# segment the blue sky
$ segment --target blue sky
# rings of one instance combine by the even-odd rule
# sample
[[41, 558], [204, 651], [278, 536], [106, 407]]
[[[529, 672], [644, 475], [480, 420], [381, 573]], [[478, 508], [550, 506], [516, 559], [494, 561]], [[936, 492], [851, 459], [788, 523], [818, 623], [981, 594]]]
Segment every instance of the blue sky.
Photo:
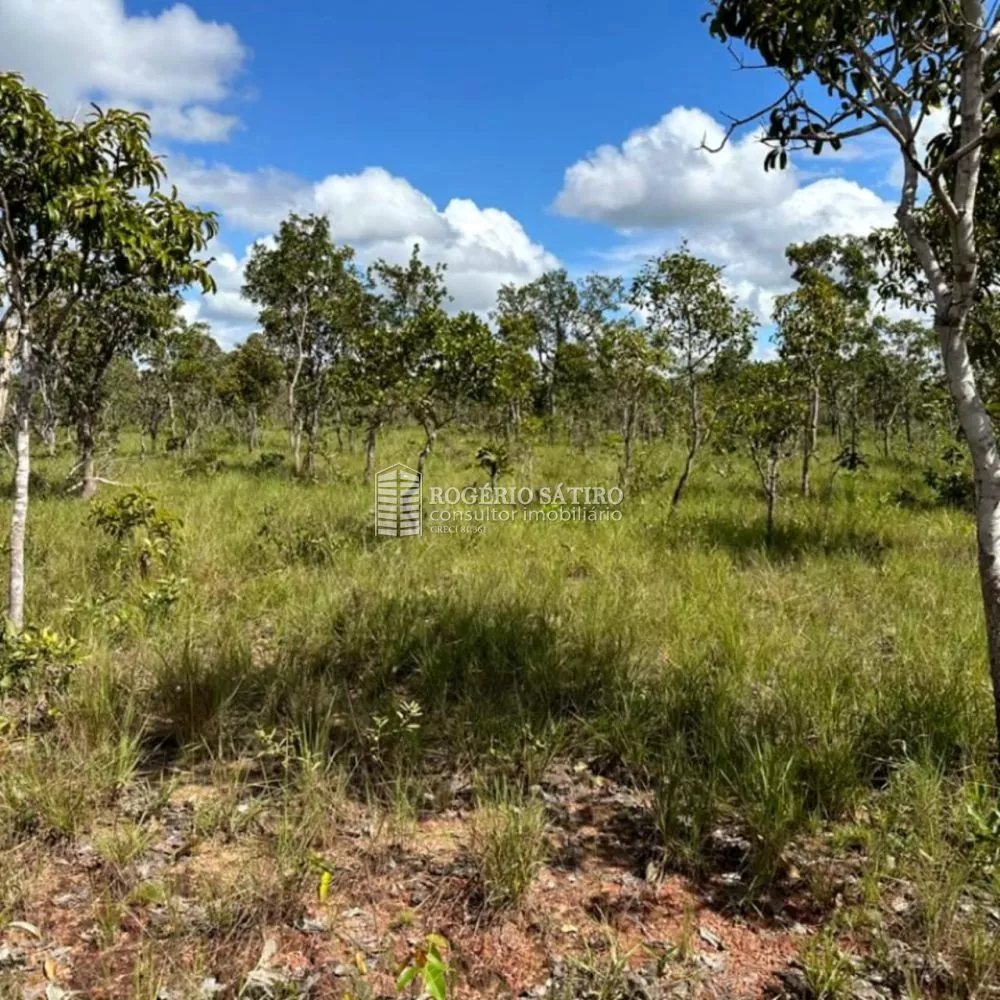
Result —
[[716, 157], [697, 149], [703, 135], [718, 136], [725, 113], [743, 113], [772, 97], [776, 81], [766, 72], [739, 72], [726, 49], [708, 36], [700, 2], [515, 2], [482, 6], [454, 2], [342, 4], [297, 0], [190, 0], [188, 5], [116, 0], [4, 0], [0, 5], [0, 66], [20, 71], [68, 115], [86, 98], [148, 110], [173, 180], [187, 199], [219, 210], [223, 229], [216, 251], [220, 294], [190, 310], [213, 323], [221, 340], [231, 344], [253, 329], [253, 309], [239, 298], [242, 264], [252, 240], [266, 237], [289, 210], [326, 212], [337, 237], [358, 247], [360, 259], [403, 257], [416, 239], [428, 258], [447, 262], [457, 306], [485, 311], [502, 281], [524, 281], [559, 263], [578, 274], [593, 269], [633, 270], [646, 257], [688, 239], [695, 250], [724, 265], [732, 289], [766, 321], [771, 302], [789, 284], [782, 254], [785, 244], [829, 231], [858, 232], [890, 220], [893, 194], [890, 150], [868, 141], [834, 157], [810, 158], [782, 176], [762, 174], [762, 150], [748, 135]]

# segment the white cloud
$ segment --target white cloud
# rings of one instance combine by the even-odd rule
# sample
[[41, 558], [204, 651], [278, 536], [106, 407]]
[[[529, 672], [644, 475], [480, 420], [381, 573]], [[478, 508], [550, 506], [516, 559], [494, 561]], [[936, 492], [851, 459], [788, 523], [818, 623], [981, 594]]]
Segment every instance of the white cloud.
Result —
[[[169, 162], [169, 179], [188, 203], [218, 209], [224, 222], [260, 236], [272, 234], [289, 212], [326, 214], [335, 240], [353, 245], [364, 266], [381, 257], [393, 263], [404, 263], [417, 243], [426, 262], [447, 264], [446, 280], [455, 308], [485, 313], [494, 306], [498, 288], [505, 283], [530, 281], [559, 264], [558, 259], [531, 240], [521, 224], [508, 213], [496, 208], [482, 208], [470, 199], [454, 198], [442, 209], [405, 179], [373, 166], [353, 175], [331, 175], [313, 184], [275, 169], [244, 173], [223, 165], [209, 165], [173, 157]], [[201, 316], [248, 332], [256, 311], [238, 296], [244, 262], [228, 253], [221, 255], [213, 269], [221, 291], [212, 301], [205, 299]]]
[[329, 216], [333, 238], [348, 243], [420, 239], [431, 241], [446, 239], [448, 231], [447, 223], [431, 200], [402, 178], [394, 177], [382, 168], [370, 167], [355, 175], [330, 175], [315, 185], [313, 191], [314, 209]]
[[606, 145], [566, 169], [563, 188], [554, 205], [561, 214], [607, 223], [620, 228], [661, 227], [719, 219], [763, 205], [778, 203], [796, 188], [794, 170], [763, 173], [761, 147], [753, 135], [727, 144], [716, 154], [701, 146], [719, 146], [725, 133], [720, 125], [702, 110], [676, 107], [654, 126], [634, 131], [620, 147]]
[[240, 124], [239, 117], [219, 113], [203, 106], [184, 108], [157, 105], [145, 110], [150, 114], [153, 133], [158, 137], [179, 138], [189, 142], [224, 142]]
[[46, 92], [59, 112], [71, 115], [78, 104], [96, 98], [99, 102], [150, 111], [159, 136], [196, 141], [218, 141], [226, 138], [239, 120], [206, 107], [229, 97], [232, 82], [243, 66], [247, 53], [233, 27], [201, 20], [189, 6], [179, 2], [155, 16], [129, 16], [122, 0], [1, 0], [0, 5], [0, 66], [20, 72], [28, 83]]
[[216, 293], [203, 295], [193, 291], [183, 305], [181, 312], [188, 321], [203, 321], [211, 324], [213, 337], [227, 350], [242, 341], [257, 328], [257, 306], [242, 297], [241, 290], [244, 278], [244, 271], [252, 246], [247, 247], [242, 258], [237, 257], [221, 240], [216, 240], [209, 249], [214, 259], [211, 270], [217, 286]]
[[693, 251], [725, 266], [727, 284], [763, 320], [769, 320], [775, 296], [791, 287], [790, 275], [784, 252], [788, 244], [812, 239], [824, 234], [859, 235], [893, 222], [893, 205], [857, 182], [840, 177], [808, 177], [793, 164], [786, 171], [763, 172], [764, 149], [753, 135], [728, 143], [718, 154], [699, 148], [703, 138], [716, 145], [724, 133], [721, 125], [702, 111], [677, 107], [650, 128], [637, 130], [619, 147], [606, 146], [568, 168], [554, 207], [563, 214], [605, 223], [622, 230], [628, 240], [607, 255], [624, 267], [637, 267], [643, 260], [686, 238]]
[[308, 212], [314, 205], [313, 186], [295, 175], [272, 168], [262, 168], [252, 172], [242, 172], [223, 164], [208, 164], [172, 154], [166, 161], [169, 182], [177, 186], [182, 197], [191, 204], [219, 210], [227, 223], [252, 233], [272, 233], [291, 211]]

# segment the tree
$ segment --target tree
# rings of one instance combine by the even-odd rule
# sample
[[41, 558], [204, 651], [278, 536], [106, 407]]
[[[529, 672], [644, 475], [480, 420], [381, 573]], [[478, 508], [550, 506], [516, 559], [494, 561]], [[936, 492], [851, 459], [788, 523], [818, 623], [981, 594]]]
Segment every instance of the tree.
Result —
[[523, 417], [524, 408], [531, 403], [539, 375], [539, 366], [530, 352], [536, 341], [535, 320], [531, 315], [509, 315], [500, 317], [497, 326], [497, 372], [494, 397], [502, 408], [503, 414], [502, 422], [504, 436], [508, 438], [518, 434]]
[[550, 436], [554, 434], [560, 363], [563, 345], [569, 341], [578, 329], [582, 317], [579, 291], [564, 269], [547, 272], [534, 281], [521, 286], [509, 285], [502, 286], [498, 293], [497, 318], [500, 324], [509, 324], [518, 318], [529, 323], [535, 339], [533, 349], [541, 375], [544, 400], [544, 411], [548, 420]]
[[159, 434], [165, 422], [169, 421], [170, 437], [176, 436], [176, 416], [171, 383], [169, 377], [170, 359], [166, 345], [162, 340], [153, 343], [140, 357], [142, 365], [140, 372], [141, 393], [139, 403], [139, 419], [141, 428], [149, 434], [151, 451], [156, 451]]
[[59, 373], [62, 399], [67, 417], [75, 428], [80, 461], [82, 498], [89, 501], [96, 493], [98, 480], [95, 467], [95, 446], [101, 423], [106, 397], [108, 371], [116, 357], [131, 357], [142, 348], [160, 336], [170, 327], [177, 304], [175, 296], [158, 294], [145, 287], [122, 284], [120, 288], [104, 292], [92, 301], [84, 299], [70, 312], [58, 335], [47, 342], [44, 350], [50, 369]]
[[119, 355], [113, 359], [108, 369], [105, 381], [105, 397], [102, 423], [113, 440], [117, 441], [122, 430], [141, 424], [143, 384], [140, 371], [133, 357]]
[[[932, 300], [934, 324], [949, 389], [970, 451], [974, 470], [979, 561], [997, 730], [1000, 737], [1000, 455], [995, 428], [978, 386], [969, 351], [969, 326], [980, 292], [980, 267], [990, 264], [977, 239], [976, 220], [986, 214], [980, 200], [984, 169], [1000, 138], [1000, 60], [1000, 14], [984, 0], [913, 0], [891, 4], [876, 0], [844, 0], [833, 6], [825, 0], [712, 0], [711, 32], [723, 42], [741, 41], [784, 76], [784, 90], [768, 109], [764, 141], [770, 145], [764, 167], [786, 167], [791, 153], [808, 148], [815, 153], [876, 130], [889, 137], [899, 149], [904, 169], [896, 218]], [[947, 108], [948, 126], [923, 149], [919, 138], [933, 109]], [[816, 83], [833, 99], [820, 107], [805, 89]], [[921, 183], [929, 193], [927, 206], [920, 207]], [[733, 129], [759, 115], [733, 123]]]
[[782, 361], [750, 363], [740, 371], [731, 406], [728, 412], [732, 434], [744, 441], [760, 478], [767, 504], [766, 539], [768, 545], [773, 541], [776, 507], [779, 496], [781, 462], [793, 453], [806, 408], [800, 388], [792, 371]]
[[780, 356], [800, 377], [809, 398], [803, 432], [800, 489], [803, 498], [810, 495], [811, 461], [817, 449], [822, 385], [830, 378], [846, 336], [848, 324], [847, 304], [838, 291], [834, 282], [824, 276], [820, 276], [776, 300], [774, 314]]
[[253, 452], [260, 447], [259, 434], [260, 411], [273, 400], [284, 374], [284, 370], [278, 355], [269, 348], [263, 335], [255, 333], [226, 357], [223, 375], [223, 390], [227, 399], [247, 419], [247, 441], [249, 450]]
[[313, 215], [303, 218], [293, 213], [280, 227], [274, 246], [256, 243], [247, 266], [243, 294], [261, 307], [260, 320], [267, 342], [275, 348], [285, 365], [289, 434], [296, 473], [301, 472], [301, 443], [304, 432], [307, 437], [307, 464], [309, 473], [315, 472], [316, 445], [322, 415], [335, 382], [332, 370], [345, 359], [351, 337], [369, 310], [367, 289], [353, 264], [354, 250], [348, 246], [338, 247], [332, 242], [328, 218]]
[[672, 497], [672, 507], [678, 506], [688, 482], [697, 456], [712, 425], [705, 411], [702, 389], [714, 366], [730, 357], [745, 358], [751, 350], [755, 320], [750, 312], [739, 307], [723, 285], [721, 268], [693, 255], [685, 244], [678, 250], [650, 260], [633, 281], [630, 298], [632, 305], [645, 317], [653, 343], [668, 350], [673, 361], [674, 370], [686, 393], [688, 405], [687, 435], [688, 445], [685, 463]]
[[634, 449], [641, 407], [651, 399], [662, 382], [668, 362], [667, 352], [650, 343], [648, 330], [628, 320], [619, 320], [608, 324], [597, 339], [597, 360], [607, 394], [620, 414], [623, 452], [619, 481], [624, 491], [629, 489], [632, 477]]
[[597, 363], [594, 344], [589, 340], [576, 339], [562, 343], [558, 355], [558, 366], [559, 378], [556, 405], [565, 418], [570, 442], [575, 444], [584, 452], [594, 436], [595, 429], [603, 415], [600, 410], [601, 394], [601, 378]]
[[497, 345], [488, 326], [474, 314], [465, 311], [451, 318], [438, 309], [427, 309], [409, 322], [415, 329], [411, 335], [419, 342], [414, 348], [415, 366], [410, 383], [410, 403], [413, 413], [425, 431], [425, 443], [418, 457], [417, 469], [422, 473], [440, 430], [455, 419], [462, 406], [485, 401], [494, 390], [497, 375], [498, 355]]
[[374, 475], [375, 453], [378, 431], [394, 410], [405, 407], [417, 412], [427, 435], [420, 463], [421, 467], [433, 445], [436, 419], [445, 419], [440, 393], [436, 387], [451, 378], [450, 370], [444, 374], [444, 381], [435, 383], [433, 367], [441, 362], [438, 350], [447, 334], [448, 322], [441, 306], [449, 299], [444, 282], [445, 265], [428, 266], [420, 258], [419, 246], [415, 245], [406, 265], [395, 265], [379, 258], [369, 269], [369, 284], [377, 290], [371, 318], [358, 332], [346, 371], [346, 381], [356, 408], [362, 415], [366, 430], [366, 458], [364, 480], [369, 483]]
[[165, 351], [166, 379], [173, 412], [173, 441], [186, 452], [190, 452], [218, 400], [224, 353], [212, 336], [210, 325], [200, 322], [191, 323], [179, 314], [174, 317], [173, 325], [162, 341]]
[[50, 112], [43, 97], [12, 74], [0, 74], [0, 286], [3, 292], [0, 319], [3, 353], [0, 362], [0, 412], [6, 407], [15, 357], [19, 371], [16, 429], [16, 469], [10, 543], [9, 618], [16, 629], [23, 627], [25, 575], [24, 557], [30, 468], [30, 416], [37, 383], [34, 322], [44, 308], [56, 307], [47, 320], [47, 334], [54, 338], [76, 303], [115, 276], [123, 282], [146, 281], [159, 287], [196, 283], [206, 290], [214, 289], [207, 262], [196, 258], [216, 231], [214, 216], [187, 208], [173, 193], [168, 196], [157, 190], [165, 169], [151, 150], [148, 118], [120, 110], [96, 111], [82, 123], [60, 120]]
[[774, 313], [777, 326], [780, 356], [800, 378], [808, 394], [803, 440], [800, 488], [804, 498], [810, 495], [810, 463], [817, 449], [821, 394], [824, 383], [829, 385], [852, 328], [866, 319], [869, 288], [874, 278], [871, 256], [857, 238], [824, 236], [812, 242], [789, 246], [785, 252], [799, 287], [793, 292], [778, 298]]
[[380, 321], [389, 327], [397, 330], [410, 321], [425, 313], [440, 309], [449, 298], [445, 282], [446, 265], [439, 263], [432, 266], [421, 261], [419, 245], [415, 243], [406, 265], [396, 265], [379, 258], [370, 268], [370, 277], [380, 296]]
[[930, 373], [928, 358], [929, 331], [919, 323], [911, 319], [890, 322], [883, 317], [877, 317], [873, 325], [874, 340], [863, 368], [865, 394], [870, 402], [875, 428], [882, 434], [884, 458], [891, 458], [893, 430], [901, 413], [909, 423], [910, 416], [918, 407], [922, 388]]

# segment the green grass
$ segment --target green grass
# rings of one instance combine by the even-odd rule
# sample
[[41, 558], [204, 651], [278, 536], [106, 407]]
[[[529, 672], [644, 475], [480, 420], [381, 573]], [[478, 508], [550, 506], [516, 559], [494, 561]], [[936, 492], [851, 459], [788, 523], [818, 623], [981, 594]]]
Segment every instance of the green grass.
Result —
[[[145, 487], [184, 522], [176, 551], [144, 578], [87, 517], [87, 508], [58, 488], [73, 462], [69, 454], [35, 462], [39, 484], [30, 514], [28, 604], [30, 621], [78, 638], [86, 655], [63, 694], [52, 695], [55, 721], [0, 745], [0, 829], [10, 845], [27, 836], [72, 837], [88, 827], [135, 772], [253, 758], [279, 787], [305, 781], [386, 803], [434, 794], [436, 777], [458, 769], [493, 775], [527, 790], [557, 755], [601, 761], [653, 795], [651, 815], [668, 865], [699, 873], [711, 867], [710, 833], [720, 822], [738, 827], [750, 845], [746, 863], [753, 896], [782, 878], [788, 849], [798, 838], [862, 822], [874, 885], [888, 840], [906, 826], [892, 804], [919, 770], [937, 791], [920, 823], [945, 810], [941, 797], [976, 794], [983, 810], [995, 808], [995, 791], [982, 779], [991, 749], [991, 717], [971, 516], [927, 502], [921, 452], [829, 481], [832, 466], [818, 462], [816, 499], [783, 498], [774, 545], [764, 546], [764, 507], [750, 463], [734, 455], [705, 455], [679, 511], [669, 516], [670, 483], [654, 485], [659, 472], [677, 472], [681, 454], [662, 444], [641, 451], [639, 481], [619, 523], [489, 524], [485, 533], [376, 540], [372, 528], [373, 491], [361, 482], [362, 455], [331, 452], [316, 483], [294, 481], [284, 468], [262, 470], [244, 450], [221, 448], [218, 472], [165, 456], [138, 458], [126, 440], [112, 469], [115, 480]], [[583, 452], [560, 445], [521, 445], [509, 481], [523, 484], [614, 485], [618, 450], [610, 439]], [[426, 468], [429, 485], [485, 484], [474, 456], [481, 440], [446, 435]], [[976, 850], [926, 828], [912, 834], [921, 844], [942, 842], [939, 865], [971, 864], [960, 885], [981, 881]], [[416, 431], [397, 430], [380, 441], [379, 465], [413, 460], [421, 442]], [[921, 919], [926, 948], [949, 936], [951, 901]], [[990, 945], [969, 937], [971, 978], [994, 966]], [[229, 815], [205, 816], [205, 832], [228, 827]], [[893, 499], [903, 488], [922, 502], [901, 507]], [[917, 873], [937, 885], [934, 866]], [[277, 434], [264, 449], [281, 450]]]
[[[667, 489], [646, 490], [626, 504], [621, 523], [488, 525], [487, 533], [387, 540], [372, 537], [372, 492], [359, 482], [361, 456], [336, 456], [324, 482], [298, 484], [280, 473], [254, 474], [248, 455], [226, 453], [231, 468], [211, 476], [183, 476], [174, 460], [119, 461], [117, 479], [145, 486], [184, 521], [178, 553], [153, 575], [179, 581], [176, 599], [149, 615], [145, 596], [163, 585], [115, 570], [113, 546], [87, 519], [84, 505], [58, 495], [40, 498], [31, 507], [30, 619], [81, 638], [89, 655], [67, 696], [66, 713], [81, 738], [118, 745], [140, 735], [145, 746], [175, 753], [242, 753], [253, 747], [258, 729], [276, 729], [302, 749], [369, 771], [395, 771], [436, 748], [460, 758], [516, 741], [524, 728], [621, 758], [638, 776], [678, 772], [675, 758], [709, 775], [722, 798], [761, 802], [775, 782], [801, 796], [801, 814], [838, 815], [899, 760], [925, 757], [952, 768], [984, 757], [990, 721], [970, 518], [954, 510], [902, 510], [889, 500], [895, 487], [919, 488], [919, 465], [838, 477], [833, 502], [785, 500], [775, 547], [763, 547], [763, 512], [748, 465], [730, 457], [706, 457], [684, 506], [670, 519]], [[615, 451], [608, 445], [583, 453], [537, 445], [511, 479], [537, 483], [613, 483]], [[458, 438], [429, 463], [428, 481], [446, 486], [485, 481], [471, 443]], [[403, 701], [416, 701], [423, 712], [413, 732], [388, 729], [375, 753], [370, 720], [394, 713]], [[409, 457], [417, 438], [397, 431], [379, 455], [382, 462]], [[670, 468], [678, 458], [661, 449], [645, 455], [646, 466]], [[38, 461], [39, 474], [55, 482], [68, 460]], [[760, 808], [760, 825], [786, 824]]]

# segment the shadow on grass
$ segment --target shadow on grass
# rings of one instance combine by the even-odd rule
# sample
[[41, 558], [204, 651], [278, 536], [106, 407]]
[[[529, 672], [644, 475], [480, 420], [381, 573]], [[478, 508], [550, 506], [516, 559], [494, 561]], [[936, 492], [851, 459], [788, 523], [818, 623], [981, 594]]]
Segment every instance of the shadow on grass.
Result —
[[[848, 662], [791, 664], [779, 680], [718, 650], [667, 668], [649, 656], [651, 647], [621, 619], [590, 620], [559, 607], [477, 593], [441, 592], [389, 597], [356, 591], [331, 618], [315, 621], [265, 655], [241, 638], [201, 649], [193, 642], [163, 662], [143, 713], [153, 721], [151, 745], [166, 757], [190, 750], [272, 761], [276, 769], [335, 766], [348, 776], [348, 786], [363, 797], [405, 795], [417, 803], [458, 776], [500, 774], [527, 790], [538, 784], [555, 755], [588, 762], [590, 772], [621, 788], [635, 790], [598, 818], [600, 851], [641, 878], [649, 862], [707, 880], [738, 870], [741, 883], [726, 897], [748, 896], [747, 885], [781, 886], [784, 851], [814, 822], [842, 818], [906, 759], [927, 759], [946, 771], [960, 769], [988, 743], [989, 717], [960, 663], [914, 674], [911, 662], [888, 659], [871, 668]], [[735, 830], [740, 840], [718, 838], [719, 827]]]
[[422, 749], [483, 752], [500, 747], [513, 755], [525, 741], [524, 732], [543, 731], [554, 722], [574, 723], [601, 711], [611, 693], [633, 675], [632, 641], [626, 631], [602, 628], [599, 622], [567, 629], [557, 611], [514, 601], [482, 603], [471, 597], [425, 594], [387, 599], [355, 593], [332, 619], [310, 623], [310, 634], [291, 637], [267, 663], [239, 639], [207, 648], [191, 643], [163, 662], [151, 695], [150, 714], [160, 721], [156, 733], [161, 745], [179, 748], [195, 744], [246, 748], [262, 726], [279, 727], [324, 756], [346, 754], [361, 760], [416, 754]]
[[775, 526], [771, 540], [767, 538], [766, 520], [763, 516], [749, 520], [726, 516], [694, 519], [681, 517], [676, 524], [664, 524], [661, 536], [664, 543], [697, 549], [712, 548], [725, 549], [742, 565], [764, 556], [775, 563], [793, 563], [812, 555], [854, 556], [873, 565], [880, 565], [893, 544], [883, 533], [865, 528], [858, 524], [825, 523], [820, 519], [779, 521]]

